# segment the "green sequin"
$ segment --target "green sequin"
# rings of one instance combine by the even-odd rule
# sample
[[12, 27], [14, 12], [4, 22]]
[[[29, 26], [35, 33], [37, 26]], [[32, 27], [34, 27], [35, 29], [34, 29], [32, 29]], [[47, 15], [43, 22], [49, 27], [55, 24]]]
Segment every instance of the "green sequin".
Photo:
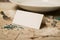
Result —
[[11, 29], [18, 28], [25, 29], [19, 25], [20, 26], [16, 25], [13, 25], [12, 24], [4, 26], [5, 29]]

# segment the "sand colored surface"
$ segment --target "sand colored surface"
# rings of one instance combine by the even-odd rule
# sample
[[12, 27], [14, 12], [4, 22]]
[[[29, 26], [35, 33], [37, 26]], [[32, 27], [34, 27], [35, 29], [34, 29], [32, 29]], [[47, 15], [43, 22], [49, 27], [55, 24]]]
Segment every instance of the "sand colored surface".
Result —
[[[0, 40], [60, 40], [60, 29], [59, 30], [56, 26], [55, 28], [49, 26], [49, 27], [38, 30], [32, 29], [33, 28], [28, 28], [23, 26], [24, 29], [18, 29], [16, 28], [8, 30], [1, 27], [5, 26], [4, 25], [12, 23], [12, 20], [14, 19], [8, 20], [4, 20], [1, 14], [0, 15]], [[59, 28], [60, 28], [59, 25], [60, 27], [60, 20], [57, 24]], [[10, 15], [9, 13], [8, 15]], [[5, 4], [5, 3], [4, 2], [4, 4]], [[7, 10], [7, 12], [8, 12], [8, 11]]]

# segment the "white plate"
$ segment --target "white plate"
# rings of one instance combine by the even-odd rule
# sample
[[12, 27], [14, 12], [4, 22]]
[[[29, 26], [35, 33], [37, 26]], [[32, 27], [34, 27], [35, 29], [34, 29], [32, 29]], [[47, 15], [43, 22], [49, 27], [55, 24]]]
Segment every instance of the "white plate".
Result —
[[46, 11], [50, 11], [58, 9], [58, 8], [60, 5], [60, 0], [9, 0], [12, 2], [17, 4], [22, 8], [27, 10], [39, 12], [40, 11], [41, 12]]

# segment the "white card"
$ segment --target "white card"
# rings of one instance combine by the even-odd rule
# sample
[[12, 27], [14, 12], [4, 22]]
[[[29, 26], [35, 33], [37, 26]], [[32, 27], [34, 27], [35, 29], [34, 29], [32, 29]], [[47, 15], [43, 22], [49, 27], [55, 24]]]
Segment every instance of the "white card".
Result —
[[29, 12], [18, 10], [17, 11], [13, 20], [13, 23], [16, 24], [28, 27], [32, 28], [39, 29], [44, 15], [42, 14], [35, 13]]

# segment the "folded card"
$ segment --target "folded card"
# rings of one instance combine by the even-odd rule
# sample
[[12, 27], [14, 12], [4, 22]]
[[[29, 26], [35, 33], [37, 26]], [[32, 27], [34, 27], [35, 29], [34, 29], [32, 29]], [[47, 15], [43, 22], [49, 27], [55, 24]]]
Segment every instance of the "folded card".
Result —
[[44, 15], [42, 14], [35, 13], [31, 12], [21, 11], [22, 10], [17, 10], [14, 18], [12, 23], [20, 25], [27, 27], [38, 29], [40, 28], [42, 20]]

